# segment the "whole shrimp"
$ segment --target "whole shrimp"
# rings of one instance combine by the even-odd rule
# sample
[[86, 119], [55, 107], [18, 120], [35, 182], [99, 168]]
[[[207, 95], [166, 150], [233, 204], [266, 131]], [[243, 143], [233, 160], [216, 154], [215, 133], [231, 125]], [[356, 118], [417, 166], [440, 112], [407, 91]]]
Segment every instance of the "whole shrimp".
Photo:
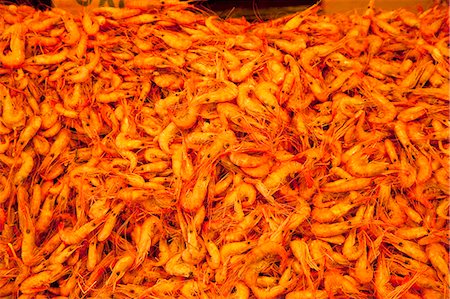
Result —
[[0, 42], [0, 61], [3, 66], [10, 68], [16, 68], [21, 66], [25, 61], [25, 35], [27, 28], [21, 23], [17, 23], [10, 26], [7, 30], [3, 32], [3, 35], [10, 35], [9, 47], [11, 51], [5, 55], [4, 52], [7, 44], [4, 42]]

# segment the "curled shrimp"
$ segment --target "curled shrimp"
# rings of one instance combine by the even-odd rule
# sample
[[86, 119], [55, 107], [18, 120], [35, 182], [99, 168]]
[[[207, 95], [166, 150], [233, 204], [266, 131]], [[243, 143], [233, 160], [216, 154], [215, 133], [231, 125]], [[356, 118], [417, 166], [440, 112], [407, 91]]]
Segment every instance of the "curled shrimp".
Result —
[[11, 51], [5, 55], [4, 52], [6, 45], [3, 41], [0, 45], [0, 63], [6, 67], [11, 68], [16, 68], [22, 65], [25, 61], [25, 41], [24, 36], [26, 32], [26, 28], [21, 23], [17, 23], [8, 28], [8, 30], [10, 37], [9, 47]]
[[298, 162], [294, 161], [287, 161], [283, 162], [266, 177], [263, 181], [265, 187], [270, 190], [275, 190], [281, 186], [290, 177], [304, 170], [304, 168], [302, 164]]

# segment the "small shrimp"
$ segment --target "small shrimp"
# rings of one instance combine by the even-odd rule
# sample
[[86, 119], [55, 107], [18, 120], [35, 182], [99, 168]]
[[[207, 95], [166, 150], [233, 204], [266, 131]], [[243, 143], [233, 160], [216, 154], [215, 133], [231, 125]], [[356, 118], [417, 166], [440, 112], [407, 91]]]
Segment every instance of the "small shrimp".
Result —
[[182, 253], [178, 253], [171, 257], [164, 266], [165, 271], [169, 274], [171, 275], [183, 277], [188, 278], [193, 276], [195, 272], [195, 267], [192, 265], [187, 263], [182, 260]]
[[368, 121], [375, 124], [381, 124], [388, 123], [394, 120], [397, 114], [397, 110], [392, 102], [390, 101], [384, 96], [380, 93], [375, 91], [371, 91], [368, 96], [371, 101], [378, 107], [383, 111], [378, 115], [372, 114], [368, 116]]
[[97, 239], [100, 243], [101, 242], [105, 241], [111, 234], [115, 226], [117, 219], [118, 216], [121, 212], [125, 206], [125, 202], [121, 202], [117, 204], [112, 208], [110, 214], [109, 212], [102, 228], [97, 235]]
[[40, 129], [42, 122], [42, 118], [39, 116], [33, 116], [33, 117], [29, 119], [28, 124], [23, 129], [20, 134], [16, 144], [16, 155], [20, 154], [28, 143], [30, 142]]
[[135, 259], [134, 256], [128, 254], [121, 257], [117, 260], [113, 268], [112, 267], [112, 272], [110, 276], [106, 281], [105, 284], [106, 286], [110, 286], [112, 285], [114, 291], [118, 282], [125, 274], [128, 269], [132, 266]]
[[426, 252], [431, 264], [438, 272], [442, 274], [447, 285], [450, 285], [450, 271], [448, 262], [449, 256], [447, 249], [443, 245], [439, 243], [431, 243], [426, 246]]
[[46, 231], [49, 227], [53, 219], [54, 210], [56, 202], [56, 196], [52, 194], [48, 194], [50, 195], [47, 195], [43, 203], [38, 217], [35, 224], [36, 230], [36, 232], [40, 233]]
[[300, 163], [295, 161], [287, 161], [283, 162], [275, 169], [263, 180], [263, 184], [267, 189], [271, 190], [275, 190], [285, 183], [287, 179], [304, 170], [304, 166]]
[[285, 299], [294, 299], [298, 298], [311, 299], [325, 299], [329, 298], [328, 292], [324, 290], [295, 290], [297, 291], [292, 291], [286, 294]]
[[66, 31], [67, 29], [67, 34], [64, 36], [63, 41], [68, 45], [75, 45], [80, 40], [81, 34], [80, 30], [77, 23], [72, 18], [68, 18], [70, 19], [64, 20], [64, 24]]
[[42, 54], [31, 57], [25, 61], [31, 64], [42, 65], [48, 65], [61, 64], [67, 57], [69, 53], [69, 48], [65, 47], [61, 50], [61, 51], [55, 54]]
[[26, 192], [23, 188], [19, 187], [17, 193], [17, 197], [19, 208], [19, 223], [22, 233], [21, 256], [23, 263], [28, 266], [33, 266], [40, 260], [35, 257], [38, 255], [35, 255], [37, 250], [36, 241], [36, 232], [33, 221], [31, 217], [29, 207], [24, 203]]
[[62, 129], [58, 134], [50, 148], [50, 149], [47, 155], [42, 161], [41, 166], [40, 164], [40, 169], [45, 169], [49, 167], [52, 162], [56, 160], [56, 159], [66, 148], [69, 144], [71, 140], [71, 133], [70, 131], [66, 129]]
[[211, 176], [208, 171], [200, 171], [193, 189], [187, 192], [183, 193], [180, 199], [180, 203], [183, 209], [189, 211], [196, 211], [202, 206], [207, 194], [208, 190], [208, 186], [211, 180]]
[[24, 294], [32, 294], [40, 292], [46, 290], [50, 287], [50, 284], [56, 281], [65, 274], [65, 267], [61, 264], [55, 264], [47, 270], [34, 274], [30, 276], [20, 283], [19, 290]]
[[304, 75], [311, 91], [318, 101], [324, 102], [328, 99], [329, 95], [329, 93], [320, 81], [313, 76], [307, 73], [304, 73]]
[[389, 139], [385, 139], [384, 142], [385, 149], [388, 156], [392, 163], [395, 164], [399, 162], [399, 158], [397, 154], [397, 150], [393, 142]]
[[266, 163], [261, 165], [257, 167], [241, 167], [241, 170], [246, 174], [254, 178], [262, 178], [266, 177], [269, 173], [273, 165], [273, 161], [272, 160], [268, 160]]
[[409, 205], [409, 200], [404, 196], [400, 194], [395, 195], [395, 200], [407, 216], [413, 221], [418, 224], [422, 223], [423, 219], [421, 215], [411, 207]]
[[229, 80], [236, 83], [239, 83], [245, 81], [259, 66], [258, 64], [262, 58], [258, 57], [244, 64], [239, 68], [234, 70], [231, 70], [228, 74]]
[[88, 12], [84, 11], [81, 21], [83, 29], [86, 34], [90, 36], [94, 35], [99, 31], [100, 27], [98, 22], [90, 16]]
[[70, 245], [74, 245], [78, 244], [82, 241], [87, 238], [90, 233], [98, 227], [103, 220], [102, 218], [98, 218], [84, 224], [80, 227], [76, 229], [71, 230], [65, 229], [63, 229], [63, 225], [62, 222], [59, 228], [59, 234], [61, 239], [65, 244]]
[[279, 112], [280, 106], [278, 100], [275, 94], [279, 89], [278, 85], [273, 82], [269, 81], [263, 81], [256, 85], [254, 91], [255, 95], [268, 110], [275, 114]]
[[303, 50], [307, 48], [306, 39], [304, 36], [295, 36], [291, 39], [290, 40], [284, 39], [272, 39], [269, 41], [273, 42], [276, 47], [285, 52], [293, 56], [299, 56], [299, 55]]
[[341, 179], [331, 182], [325, 184], [321, 186], [320, 190], [324, 192], [342, 192], [355, 191], [359, 190], [364, 189], [373, 183], [371, 178], [353, 178], [351, 179]]
[[27, 179], [34, 167], [35, 163], [32, 155], [26, 151], [23, 151], [20, 156], [22, 160], [22, 163], [20, 167], [14, 175], [13, 183], [16, 185], [22, 185], [26, 179]]
[[368, 162], [368, 157], [363, 157], [363, 152], [358, 152], [360, 153], [355, 154], [351, 157], [349, 159], [346, 163], [346, 169], [351, 175], [359, 177], [371, 177], [384, 174], [393, 168], [389, 163], [378, 161], [374, 161]]
[[345, 233], [351, 229], [354, 225], [349, 221], [342, 221], [344, 222], [326, 223], [315, 223], [311, 224], [311, 232], [317, 237], [331, 237]]
[[232, 82], [228, 81], [224, 81], [224, 82], [220, 84], [216, 87], [214, 91], [208, 92], [197, 96], [192, 99], [192, 104], [202, 104], [219, 103], [232, 101], [234, 99], [238, 96], [238, 87]]
[[301, 266], [301, 270], [305, 276], [307, 280], [308, 286], [312, 288], [314, 284], [311, 278], [311, 274], [310, 269], [319, 270], [319, 266], [314, 262], [312, 257], [309, 251], [308, 244], [303, 240], [297, 239], [291, 241], [289, 245], [292, 252], [295, 258], [300, 262]]
[[[450, 220], [449, 209], [450, 211], [450, 199], [448, 198], [444, 199], [441, 199], [438, 204], [436, 208], [436, 214], [437, 216], [447, 220]], [[0, 201], [1, 203], [1, 199]]]
[[411, 240], [420, 238], [425, 236], [429, 234], [430, 232], [429, 230], [424, 227], [400, 227], [395, 230], [394, 234], [400, 238], [404, 239], [405, 240]]
[[189, 49], [192, 45], [192, 41], [189, 36], [179, 32], [175, 32], [163, 31], [153, 30], [152, 33], [157, 37], [163, 40], [167, 45], [173, 49], [184, 51]]
[[300, 58], [300, 64], [305, 71], [309, 74], [316, 78], [320, 75], [318, 70], [313, 68], [313, 62], [319, 58], [326, 57], [337, 49], [339, 45], [330, 45], [324, 44], [326, 45], [321, 45], [309, 47], [302, 51]]
[[317, 221], [322, 223], [333, 222], [339, 218], [344, 216], [351, 211], [351, 210], [359, 205], [358, 203], [344, 202], [340, 202], [336, 204], [329, 208], [314, 208], [311, 212], [311, 218]]
[[257, 167], [268, 162], [269, 157], [266, 155], [258, 155], [256, 156], [245, 153], [239, 152], [231, 152], [229, 156], [230, 161], [234, 164], [240, 167]]
[[145, 219], [141, 227], [141, 231], [139, 237], [139, 239], [136, 245], [137, 247], [137, 255], [134, 264], [137, 266], [143, 263], [152, 245], [152, 239], [156, 232], [154, 228], [160, 224], [160, 219], [155, 216], [150, 216]]
[[9, 91], [4, 85], [0, 85], [0, 94], [2, 106], [2, 121], [5, 126], [10, 129], [13, 129], [24, 126], [25, 124], [26, 117], [23, 109], [19, 109], [16, 107], [12, 97], [11, 96]]
[[11, 33], [9, 34], [11, 35], [9, 45], [11, 52], [6, 55], [3, 54], [6, 44], [2, 43], [0, 47], [0, 63], [6, 67], [11, 68], [16, 68], [21, 66], [25, 61], [25, 42], [24, 35], [26, 32], [26, 28], [20, 23], [11, 25], [8, 29]]
[[245, 207], [250, 206], [255, 202], [257, 194], [256, 195], [256, 190], [253, 185], [252, 185], [248, 183], [242, 182], [237, 185], [236, 185], [234, 189], [228, 193], [227, 194], [224, 199], [224, 205], [232, 205], [236, 202], [240, 202]]
[[165, 153], [169, 155], [172, 154], [172, 149], [170, 149], [170, 145], [176, 134], [179, 130], [177, 126], [174, 122], [170, 122], [163, 130], [158, 136], [158, 143], [161, 150]]
[[363, 253], [364, 248], [365, 244], [360, 238], [358, 234], [358, 245], [356, 248], [355, 246], [357, 235], [357, 230], [355, 229], [351, 229], [346, 238], [342, 247], [342, 252], [345, 257], [350, 261], [354, 261], [358, 259]]
[[388, 233], [385, 236], [386, 240], [387, 240], [398, 250], [403, 253], [411, 257], [416, 260], [425, 263], [429, 262], [428, 261], [428, 257], [426, 253], [422, 248], [422, 246], [421, 246], [415, 242], [407, 240], [405, 240], [392, 234]]

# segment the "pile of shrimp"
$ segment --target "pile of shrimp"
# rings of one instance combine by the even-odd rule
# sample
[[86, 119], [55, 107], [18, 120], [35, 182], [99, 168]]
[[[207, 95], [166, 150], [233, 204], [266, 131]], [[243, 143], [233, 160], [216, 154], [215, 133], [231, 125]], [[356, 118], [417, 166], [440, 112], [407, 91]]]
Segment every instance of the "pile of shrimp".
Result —
[[373, 0], [365, 11], [324, 16], [317, 4], [304, 11], [267, 21], [248, 22], [245, 18], [222, 19], [187, 2], [151, 0], [145, 8], [96, 8], [78, 17], [56, 8], [40, 12], [28, 6], [0, 5], [0, 298], [406, 298], [446, 298], [449, 294], [450, 147], [449, 86], [449, 22], [448, 3], [435, 3], [431, 8], [413, 13], [405, 9], [386, 11], [375, 8]]

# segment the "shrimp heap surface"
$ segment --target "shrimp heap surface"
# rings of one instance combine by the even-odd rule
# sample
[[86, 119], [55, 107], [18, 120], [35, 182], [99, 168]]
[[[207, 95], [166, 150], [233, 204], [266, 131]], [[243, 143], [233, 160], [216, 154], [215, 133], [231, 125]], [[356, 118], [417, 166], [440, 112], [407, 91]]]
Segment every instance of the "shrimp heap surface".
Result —
[[99, 7], [78, 17], [56, 8], [40, 11], [28, 6], [0, 5], [0, 298], [415, 298], [448, 298], [450, 285], [449, 260], [449, 154], [449, 24], [448, 3], [435, 3], [431, 8], [413, 13], [405, 9], [382, 11], [372, 4], [363, 13], [324, 15], [317, 4], [304, 11], [267, 21], [248, 22], [245, 18], [222, 19], [184, 2], [151, 0], [145, 8]]

